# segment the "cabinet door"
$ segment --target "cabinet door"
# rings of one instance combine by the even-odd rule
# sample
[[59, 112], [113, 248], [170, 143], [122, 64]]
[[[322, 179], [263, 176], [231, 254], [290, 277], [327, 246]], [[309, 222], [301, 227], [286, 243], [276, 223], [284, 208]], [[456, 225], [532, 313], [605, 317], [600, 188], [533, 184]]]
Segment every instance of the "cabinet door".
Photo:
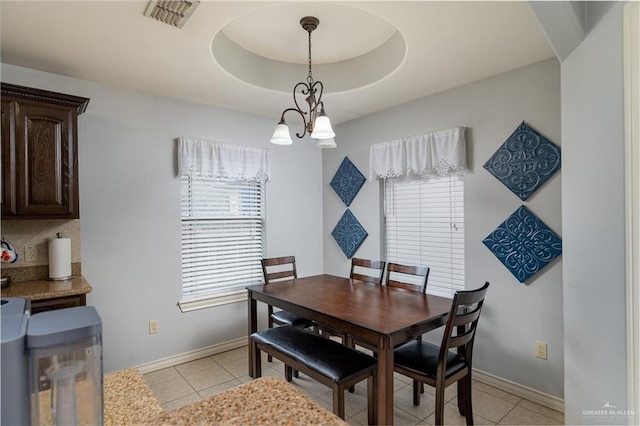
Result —
[[2, 116], [1, 123], [2, 128], [1, 133], [1, 148], [0, 152], [2, 168], [2, 216], [16, 215], [16, 173], [15, 150], [15, 113], [16, 103], [8, 101], [1, 101], [1, 112]]
[[16, 157], [18, 186], [17, 197], [17, 215], [46, 215], [72, 219], [79, 218], [77, 167], [77, 145], [75, 124], [77, 117], [77, 109], [55, 105], [46, 105], [34, 102], [22, 102], [17, 106], [16, 117]]

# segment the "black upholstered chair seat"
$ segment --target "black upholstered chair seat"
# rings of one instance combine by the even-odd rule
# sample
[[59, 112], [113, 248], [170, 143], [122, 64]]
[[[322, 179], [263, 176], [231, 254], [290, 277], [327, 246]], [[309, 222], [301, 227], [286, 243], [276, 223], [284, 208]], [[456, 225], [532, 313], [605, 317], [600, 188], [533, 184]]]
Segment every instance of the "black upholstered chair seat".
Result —
[[280, 310], [282, 311], [276, 311], [270, 316], [276, 324], [287, 325], [293, 325], [299, 327], [305, 328], [313, 326], [313, 321], [301, 317], [293, 313], [286, 311]]
[[[440, 347], [423, 341], [416, 340], [405, 344], [394, 350], [394, 362], [404, 367], [420, 373], [434, 380], [436, 379], [436, 371], [439, 359]], [[467, 367], [467, 361], [449, 350], [447, 361], [447, 367], [445, 377], [449, 377]]]
[[375, 358], [331, 340], [323, 338], [316, 334], [291, 326], [283, 326], [268, 329], [252, 334], [251, 338], [263, 345], [276, 348], [284, 354], [301, 362], [310, 369], [316, 371], [336, 383], [340, 383], [348, 380], [355, 375], [361, 375], [364, 370], [376, 368], [377, 362]]

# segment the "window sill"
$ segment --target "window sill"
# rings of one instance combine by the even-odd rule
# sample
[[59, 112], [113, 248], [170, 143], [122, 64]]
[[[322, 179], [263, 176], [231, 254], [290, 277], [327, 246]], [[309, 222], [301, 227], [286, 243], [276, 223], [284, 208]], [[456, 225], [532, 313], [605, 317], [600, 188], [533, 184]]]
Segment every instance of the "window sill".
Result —
[[247, 291], [243, 289], [240, 290], [222, 294], [212, 295], [198, 298], [182, 300], [178, 302], [178, 306], [183, 313], [232, 303], [242, 302], [247, 300]]

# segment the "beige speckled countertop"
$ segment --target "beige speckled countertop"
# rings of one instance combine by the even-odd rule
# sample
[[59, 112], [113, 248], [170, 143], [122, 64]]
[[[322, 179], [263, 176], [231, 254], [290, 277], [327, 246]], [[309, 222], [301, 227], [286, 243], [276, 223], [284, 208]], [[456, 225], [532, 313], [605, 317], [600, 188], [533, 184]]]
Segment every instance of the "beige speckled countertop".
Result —
[[272, 377], [263, 377], [233, 388], [206, 399], [161, 415], [155, 419], [147, 422], [148, 425], [283, 425], [347, 425], [344, 421], [297, 390], [283, 380]]
[[104, 400], [104, 425], [111, 426], [131, 425], [139, 424], [154, 418], [165, 412], [137, 369], [127, 369], [105, 375], [103, 380]]
[[64, 281], [39, 280], [18, 282], [13, 282], [7, 289], [2, 289], [0, 293], [2, 297], [21, 297], [33, 300], [38, 300], [86, 294], [92, 291], [92, 287], [88, 283], [82, 276], [74, 276], [71, 279]]
[[241, 425], [347, 425], [341, 419], [294, 388], [284, 380], [272, 377], [264, 377], [238, 386], [206, 399], [169, 412], [164, 412], [161, 406], [137, 369], [128, 369], [105, 375], [104, 380], [104, 424], [113, 426], [130, 425]]

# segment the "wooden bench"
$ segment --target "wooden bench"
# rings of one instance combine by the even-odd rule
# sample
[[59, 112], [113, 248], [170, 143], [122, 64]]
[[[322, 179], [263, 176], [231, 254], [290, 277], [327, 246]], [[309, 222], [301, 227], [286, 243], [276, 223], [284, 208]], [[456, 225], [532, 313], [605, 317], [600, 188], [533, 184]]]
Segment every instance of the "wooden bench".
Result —
[[254, 378], [261, 377], [261, 350], [284, 363], [286, 380], [291, 381], [292, 369], [298, 370], [306, 374], [315, 380], [331, 388], [333, 395], [333, 412], [341, 418], [345, 418], [344, 390], [367, 378], [368, 423], [373, 424], [374, 418], [377, 363], [376, 359], [361, 352], [321, 336], [290, 325], [285, 325], [264, 330], [252, 334], [251, 339], [255, 356], [253, 366]]

